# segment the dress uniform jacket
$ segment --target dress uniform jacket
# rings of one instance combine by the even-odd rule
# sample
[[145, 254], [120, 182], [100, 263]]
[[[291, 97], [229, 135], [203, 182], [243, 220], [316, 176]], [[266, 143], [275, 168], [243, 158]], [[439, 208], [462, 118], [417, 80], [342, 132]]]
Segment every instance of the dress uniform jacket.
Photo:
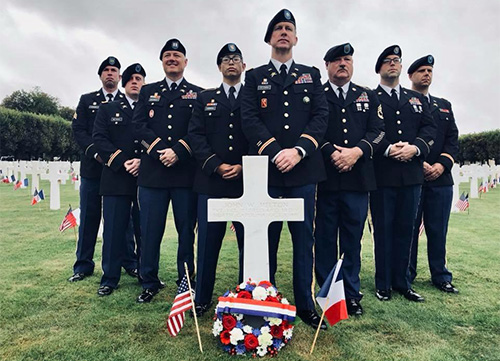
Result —
[[[89, 178], [98, 178], [101, 176], [102, 166], [98, 161], [94, 159], [94, 154], [99, 152], [94, 147], [94, 143], [92, 137], [94, 123], [100, 104], [107, 101], [104, 94], [103, 89], [82, 95], [76, 110], [72, 124], [73, 131], [75, 139], [82, 151], [81, 157], [80, 174], [82, 177]], [[124, 99], [124, 96], [119, 90], [115, 98], [118, 99]]]
[[100, 191], [101, 195], [135, 195], [137, 188], [137, 178], [125, 170], [124, 164], [127, 160], [135, 158], [140, 158], [141, 152], [139, 143], [136, 139], [136, 132], [132, 123], [133, 111], [127, 99], [119, 101], [114, 101], [110, 103], [103, 103], [99, 109], [94, 125], [93, 137], [95, 145], [105, 164], [103, 168], [100, 186]]
[[442, 175], [433, 181], [425, 181], [423, 186], [436, 186], [453, 185], [453, 180], [451, 172], [455, 159], [458, 153], [458, 130], [452, 110], [451, 103], [444, 99], [430, 96], [431, 100], [430, 109], [437, 126], [437, 130], [435, 142], [426, 160], [431, 165], [437, 162], [443, 165], [445, 169]]
[[242, 164], [242, 156], [248, 153], [248, 143], [241, 128], [240, 95], [237, 99], [233, 109], [222, 85], [218, 88], [205, 90], [199, 94], [189, 126], [189, 139], [195, 157], [199, 164], [193, 186], [194, 191], [211, 196], [226, 197], [241, 197], [243, 190], [242, 178], [227, 180], [223, 179], [215, 170], [223, 163], [232, 164]]
[[[141, 164], [138, 185], [155, 188], [182, 187], [192, 187], [196, 164], [187, 138], [188, 124], [191, 117], [193, 108], [201, 88], [189, 83], [184, 78], [175, 91], [169, 90], [166, 80], [143, 86], [134, 113], [133, 121], [136, 125], [139, 139], [145, 150], [141, 158]], [[166, 167], [160, 162], [158, 150], [172, 148], [178, 158], [178, 162], [171, 167]]]
[[[320, 190], [336, 191], [340, 190], [353, 191], [370, 191], [376, 188], [374, 169], [372, 159], [385, 135], [382, 110], [378, 98], [374, 92], [351, 82], [344, 102], [340, 100], [332, 88], [330, 82], [325, 82], [324, 89], [329, 107], [329, 121], [324, 140], [320, 143], [328, 179], [318, 185]], [[332, 165], [330, 156], [335, 150], [333, 144], [348, 148], [359, 147], [363, 152], [363, 156], [356, 162], [351, 171], [341, 173]]]
[[246, 71], [245, 85], [242, 95], [242, 101], [241, 110], [243, 130], [249, 141], [251, 154], [268, 155], [271, 161], [284, 148], [302, 147], [306, 152], [306, 157], [289, 172], [281, 173], [274, 164], [269, 163], [269, 185], [291, 187], [314, 184], [325, 179], [326, 175], [318, 143], [323, 139], [327, 127], [328, 117], [328, 107], [320, 80], [320, 74], [318, 69], [300, 64], [292, 63], [284, 82], [272, 63]]
[[[423, 161], [429, 154], [433, 145], [436, 132], [436, 126], [423, 95], [417, 92], [401, 87], [399, 102], [397, 106], [393, 105], [391, 97], [379, 86], [376, 91], [382, 105], [385, 128], [385, 138], [380, 142], [379, 149], [374, 159], [377, 187], [397, 187], [422, 184], [424, 180], [423, 175]], [[400, 141], [407, 142], [418, 147], [420, 151], [420, 157], [413, 157], [409, 162], [402, 162], [383, 155], [389, 145]]]

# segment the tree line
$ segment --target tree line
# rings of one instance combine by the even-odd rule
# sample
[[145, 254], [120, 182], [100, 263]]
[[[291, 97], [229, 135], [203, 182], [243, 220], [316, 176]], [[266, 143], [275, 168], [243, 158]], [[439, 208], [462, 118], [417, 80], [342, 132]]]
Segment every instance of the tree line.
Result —
[[[18, 90], [4, 98], [0, 106], [0, 156], [11, 156], [17, 160], [29, 160], [36, 159], [51, 160], [55, 158], [72, 161], [79, 159], [79, 149], [72, 136], [71, 123], [74, 112], [73, 108], [61, 106], [58, 99], [46, 93], [35, 87], [30, 91]], [[473, 163], [477, 162], [486, 163], [491, 159], [495, 159], [496, 164], [500, 164], [500, 129], [462, 135], [459, 138], [459, 153], [456, 162], [463, 164], [467, 162]]]

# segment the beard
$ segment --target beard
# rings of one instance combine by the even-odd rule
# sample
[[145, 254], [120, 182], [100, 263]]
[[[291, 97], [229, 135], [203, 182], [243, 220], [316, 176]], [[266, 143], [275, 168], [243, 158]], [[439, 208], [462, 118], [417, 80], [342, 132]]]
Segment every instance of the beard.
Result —
[[117, 87], [117, 82], [116, 82], [112, 80], [106, 80], [104, 83], [104, 87], [107, 89], [113, 89]]

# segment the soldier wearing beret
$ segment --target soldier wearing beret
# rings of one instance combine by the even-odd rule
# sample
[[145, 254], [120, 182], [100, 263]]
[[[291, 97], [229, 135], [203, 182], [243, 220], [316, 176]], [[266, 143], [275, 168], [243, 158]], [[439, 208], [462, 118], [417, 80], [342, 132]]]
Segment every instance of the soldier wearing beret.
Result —
[[[79, 228], [76, 255], [76, 261], [73, 267], [74, 275], [67, 280], [73, 282], [79, 281], [92, 274], [95, 266], [93, 258], [96, 241], [101, 218], [101, 198], [99, 191], [103, 160], [101, 155], [95, 146], [92, 137], [94, 123], [97, 111], [102, 103], [124, 99], [124, 95], [118, 90], [118, 84], [120, 80], [120, 63], [117, 58], [110, 56], [103, 61], [99, 67], [98, 74], [102, 83], [102, 88], [97, 91], [82, 95], [76, 110], [72, 124], [74, 137], [82, 152], [81, 157], [80, 174], [81, 178], [80, 195], [81, 222]], [[129, 274], [135, 275], [137, 266], [135, 256], [129, 250], [122, 264]], [[129, 234], [127, 238], [133, 244], [133, 237]], [[131, 226], [129, 233], [133, 232]]]
[[[217, 88], [202, 91], [196, 102], [189, 127], [189, 139], [198, 165], [193, 188], [198, 194], [198, 219], [197, 268], [195, 308], [197, 315], [201, 316], [210, 309], [215, 279], [218, 256], [226, 230], [226, 222], [207, 222], [207, 203], [209, 198], [239, 198], [243, 195], [242, 168], [242, 156], [248, 154], [248, 143], [241, 128], [240, 102], [242, 89], [241, 76], [246, 67], [240, 50], [233, 42], [223, 46], [217, 56], [217, 65], [222, 75], [222, 84]], [[242, 282], [243, 227], [240, 223], [234, 222], [239, 251], [239, 267], [240, 271], [239, 282]]]
[[186, 81], [184, 71], [187, 64], [186, 49], [178, 39], [169, 39], [161, 50], [159, 57], [166, 75], [163, 80], [142, 87], [133, 120], [136, 125], [139, 139], [144, 149], [141, 159], [140, 173], [138, 179], [142, 242], [140, 266], [140, 274], [143, 291], [136, 301], [141, 303], [150, 302], [162, 286], [158, 277], [160, 245], [164, 232], [169, 203], [172, 202], [175, 225], [178, 235], [177, 270], [179, 283], [185, 273], [184, 262], [188, 264], [190, 276], [194, 275], [194, 229], [196, 222], [196, 213], [197, 197], [192, 188], [196, 166], [196, 162], [192, 155], [192, 149], [187, 137], [188, 125], [193, 108], [201, 88]]
[[[368, 208], [368, 192], [376, 189], [375, 177], [373, 165], [373, 157], [384, 137], [384, 127], [382, 111], [378, 98], [373, 91], [355, 84], [351, 80], [353, 73], [353, 48], [349, 42], [330, 48], [324, 58], [329, 80], [323, 85], [330, 111], [328, 128], [324, 140], [320, 143], [328, 179], [318, 184], [317, 208], [315, 234], [315, 268], [318, 284], [322, 286], [339, 256], [338, 247], [344, 256], [342, 268], [348, 312], [351, 315], [361, 315], [363, 311], [360, 302], [361, 298], [359, 273], [361, 265], [361, 241]], [[337, 245], [337, 233], [339, 241]]]
[[[243, 130], [250, 143], [250, 153], [269, 156], [269, 195], [274, 198], [303, 198], [305, 221], [301, 222], [288, 222], [293, 244], [293, 284], [298, 316], [307, 324], [317, 328], [320, 324], [320, 319], [315, 309], [311, 290], [313, 273], [313, 226], [316, 186], [317, 182], [327, 179], [318, 143], [323, 139], [328, 124], [328, 107], [320, 80], [319, 69], [294, 62], [292, 51], [297, 42], [295, 18], [289, 10], [283, 8], [269, 23], [264, 40], [272, 47], [271, 62], [246, 72], [246, 82], [242, 95], [242, 122]], [[269, 227], [268, 237], [269, 243], [270, 280], [273, 284], [277, 265], [277, 254], [282, 222], [274, 222]], [[326, 325], [323, 321], [321, 328], [326, 330]]]
[[[98, 296], [108, 296], [118, 287], [122, 260], [127, 248], [125, 233], [133, 211], [132, 216], [136, 230], [139, 230], [139, 214], [137, 204], [137, 178], [140, 162], [140, 146], [135, 137], [136, 133], [132, 121], [134, 108], [139, 96], [139, 92], [145, 80], [146, 72], [139, 63], [130, 65], [123, 73], [122, 84], [125, 90], [125, 98], [101, 105], [97, 113], [93, 131], [93, 137], [94, 143], [100, 154], [104, 163], [100, 185], [100, 193], [103, 197], [103, 209], [104, 225], [102, 259], [102, 265], [103, 273], [98, 291]], [[138, 252], [140, 254], [140, 233], [137, 238]]]
[[432, 82], [433, 76], [434, 56], [428, 55], [416, 60], [408, 69], [408, 74], [412, 84], [412, 89], [424, 95], [425, 101], [429, 103], [431, 113], [437, 126], [437, 133], [435, 142], [428, 157], [423, 163], [424, 181], [414, 229], [410, 265], [410, 279], [412, 283], [418, 273], [416, 272], [419, 232], [419, 228], [423, 217], [423, 222], [427, 238], [427, 251], [432, 283], [440, 290], [447, 293], [459, 293], [452, 283], [452, 273], [446, 268], [446, 238], [453, 194], [453, 180], [451, 172], [458, 150], [458, 131], [450, 102], [444, 99], [429, 95], [429, 88]]
[[379, 300], [385, 301], [391, 299], [391, 290], [397, 291], [410, 301], [421, 302], [425, 299], [411, 288], [408, 269], [413, 228], [423, 180], [423, 161], [428, 155], [434, 142], [436, 127], [426, 102], [422, 94], [399, 86], [399, 79], [402, 68], [402, 51], [397, 44], [385, 49], [377, 59], [375, 69], [380, 75], [380, 83], [376, 91], [382, 105], [385, 127], [385, 137], [379, 145], [379, 151], [375, 154], [374, 161], [377, 189], [370, 194], [370, 207], [372, 214], [374, 229], [375, 257], [376, 273], [375, 271], [376, 295]]

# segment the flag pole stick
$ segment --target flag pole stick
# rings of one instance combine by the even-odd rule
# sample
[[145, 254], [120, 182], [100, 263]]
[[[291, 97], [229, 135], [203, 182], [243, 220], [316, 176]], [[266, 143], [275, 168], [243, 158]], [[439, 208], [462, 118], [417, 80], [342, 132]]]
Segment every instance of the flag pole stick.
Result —
[[329, 298], [327, 298], [326, 303], [321, 316], [319, 324], [315, 333], [315, 336], [310, 350], [310, 354], [312, 354], [314, 350], [315, 346], [319, 333], [320, 329], [324, 319], [325, 312], [329, 305]]
[[201, 353], [203, 353], [203, 351], [198, 322], [196, 313], [194, 300], [191, 286], [189, 274], [188, 267], [186, 262], [184, 262], [184, 266], [189, 289], [189, 292], [191, 300], [192, 310], [195, 322], [197, 335], [199, 346]]

